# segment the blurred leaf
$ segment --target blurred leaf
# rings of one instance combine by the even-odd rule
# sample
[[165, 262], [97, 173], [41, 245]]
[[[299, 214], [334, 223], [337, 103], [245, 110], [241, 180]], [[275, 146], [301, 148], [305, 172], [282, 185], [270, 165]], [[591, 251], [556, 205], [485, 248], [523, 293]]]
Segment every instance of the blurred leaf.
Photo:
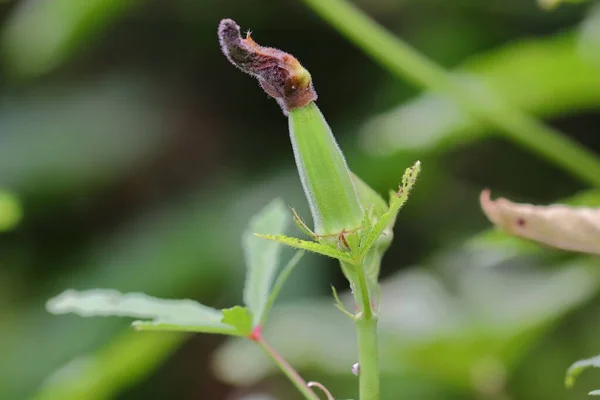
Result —
[[538, 0], [538, 4], [543, 8], [547, 10], [552, 10], [556, 8], [560, 5], [564, 3], [583, 3], [588, 1], [590, 0]]
[[99, 33], [102, 28], [134, 4], [137, 0], [87, 0], [83, 2], [76, 0], [24, 0], [19, 3], [9, 18], [0, 38], [3, 54], [11, 72], [18, 75], [28, 77], [36, 76], [51, 71], [71, 55], [80, 43]]
[[273, 201], [251, 219], [248, 230], [243, 235], [243, 246], [247, 271], [244, 292], [244, 303], [252, 312], [254, 325], [258, 325], [263, 318], [274, 278], [279, 265], [279, 261], [282, 248], [281, 244], [260, 238], [254, 234], [258, 233], [283, 234], [288, 225], [291, 217], [282, 200], [278, 199]]
[[283, 287], [285, 283], [300, 260], [303, 256], [305, 252], [298, 251], [288, 262], [283, 268], [279, 274], [272, 288], [270, 293], [262, 315], [262, 319], [258, 323], [263, 326], [270, 311], [279, 293]]
[[142, 163], [163, 144], [166, 131], [164, 122], [165, 114], [161, 110], [158, 94], [153, 92], [148, 82], [136, 77], [120, 75], [97, 80], [92, 83], [74, 82], [70, 85], [59, 85], [33, 90], [27, 95], [0, 96], [0, 186], [16, 191], [24, 200], [27, 196], [71, 193], [78, 190], [93, 188], [121, 177]]
[[10, 193], [5, 191], [0, 191], [0, 232], [11, 230], [13, 228], [19, 223], [23, 215], [23, 211], [21, 205], [16, 197]]
[[109, 398], [126, 387], [130, 387], [150, 375], [159, 364], [175, 349], [183, 342], [187, 335], [171, 333], [149, 333], [141, 334], [128, 330], [115, 337], [112, 341], [96, 353], [77, 357], [54, 372], [51, 376], [47, 378], [39, 392], [31, 399], [36, 400], [104, 400]]
[[565, 381], [565, 385], [569, 388], [573, 386], [578, 376], [585, 370], [591, 367], [600, 368], [600, 356], [596, 356], [591, 358], [578, 361], [571, 365], [567, 371]]
[[580, 27], [578, 48], [582, 57], [596, 64], [596, 67], [600, 67], [600, 3], [598, 3], [593, 5]]
[[503, 198], [490, 200], [490, 190], [486, 190], [481, 193], [480, 201], [482, 209], [490, 221], [501, 229], [510, 234], [530, 239], [548, 245], [562, 249], [587, 253], [600, 254], [600, 208], [576, 207], [561, 205], [539, 206], [515, 203]]
[[277, 399], [269, 395], [263, 394], [251, 394], [243, 397], [239, 400], [277, 400]]
[[[600, 83], [600, 76], [594, 66], [581, 57], [577, 49], [577, 38], [574, 32], [547, 38], [523, 40], [472, 58], [455, 73], [461, 77], [464, 84], [479, 97], [484, 99], [498, 96], [513, 106], [532, 114], [544, 117], [549, 117], [581, 110], [597, 108], [600, 104], [600, 91], [596, 90]], [[472, 142], [492, 134], [491, 128], [465, 111], [453, 101], [439, 94], [428, 92], [408, 103], [374, 118], [366, 124], [361, 135], [364, 147], [372, 153], [385, 155], [409, 150], [430, 151], [445, 151], [458, 145]]]
[[47, 306], [48, 311], [56, 315], [74, 313], [82, 317], [115, 316], [150, 319], [152, 321], [134, 321], [133, 326], [138, 330], [164, 330], [232, 334], [236, 334], [227, 324], [221, 321], [225, 317], [221, 311], [205, 306], [193, 300], [173, 300], [157, 299], [142, 293], [136, 293], [122, 294], [116, 290], [104, 289], [93, 289], [80, 292], [73, 290], [68, 290], [48, 301]]
[[238, 335], [243, 336], [247, 336], [252, 333], [253, 325], [253, 317], [250, 311], [245, 307], [237, 306], [228, 309], [224, 309], [222, 312], [223, 316], [221, 322], [234, 327]]

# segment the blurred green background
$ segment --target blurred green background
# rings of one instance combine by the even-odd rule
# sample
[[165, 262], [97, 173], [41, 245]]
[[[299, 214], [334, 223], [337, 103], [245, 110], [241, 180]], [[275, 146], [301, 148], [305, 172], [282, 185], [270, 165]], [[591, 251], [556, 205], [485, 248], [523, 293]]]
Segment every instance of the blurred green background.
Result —
[[[239, 304], [244, 275], [240, 238], [249, 218], [276, 195], [308, 217], [289, 142], [286, 118], [253, 80], [235, 70], [220, 53], [215, 32], [220, 18], [232, 17], [260, 43], [292, 52], [312, 73], [321, 108], [341, 144], [353, 171], [383, 194], [396, 186], [405, 168], [420, 158], [424, 171], [397, 225], [395, 243], [384, 260], [381, 342], [384, 399], [579, 399], [600, 386], [600, 375], [588, 371], [571, 391], [563, 388], [564, 371], [575, 360], [600, 353], [600, 259], [549, 250], [491, 233], [476, 199], [484, 186], [518, 201], [549, 203], [577, 195], [578, 204], [600, 205], [600, 193], [588, 182], [568, 173], [464, 112], [453, 98], [423, 91], [365, 55], [301, 0], [3, 0], [0, 6], [0, 399], [91, 399], [298, 399], [291, 385], [251, 345], [214, 336], [132, 332], [125, 320], [50, 316], [44, 309], [45, 301], [65, 289], [112, 288], [172, 298], [189, 297], [218, 308]], [[468, 82], [482, 82], [494, 97], [541, 119], [593, 153], [600, 148], [600, 3], [568, 4], [546, 13], [532, 0], [357, 0], [355, 5], [423, 53]], [[356, 358], [353, 327], [333, 306], [329, 284], [343, 291], [347, 285], [335, 262], [307, 255], [292, 276], [266, 329], [273, 343], [309, 380], [322, 381], [339, 399], [356, 398], [357, 379], [350, 372]]]

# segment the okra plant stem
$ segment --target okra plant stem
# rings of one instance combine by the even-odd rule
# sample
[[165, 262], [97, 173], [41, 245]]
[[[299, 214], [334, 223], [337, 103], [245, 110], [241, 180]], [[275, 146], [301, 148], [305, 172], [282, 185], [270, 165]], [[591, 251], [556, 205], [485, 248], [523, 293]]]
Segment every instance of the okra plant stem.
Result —
[[355, 301], [362, 304], [362, 309], [356, 315], [354, 320], [357, 335], [359, 366], [359, 400], [380, 400], [379, 366], [377, 328], [377, 309], [373, 309], [376, 305], [376, 300], [370, 292], [365, 275], [363, 262], [356, 266], [356, 282], [354, 282], [355, 292]]
[[360, 400], [380, 400], [379, 368], [378, 345], [377, 328], [377, 318], [375, 314], [368, 315], [362, 314], [355, 321], [358, 342], [359, 370], [359, 395]]

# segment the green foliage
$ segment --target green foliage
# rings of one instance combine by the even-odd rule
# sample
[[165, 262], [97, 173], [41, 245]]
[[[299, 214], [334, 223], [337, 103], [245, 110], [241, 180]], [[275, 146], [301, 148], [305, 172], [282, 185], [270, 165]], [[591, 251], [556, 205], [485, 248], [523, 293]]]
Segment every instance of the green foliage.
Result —
[[[19, 231], [3, 235], [0, 245], [0, 352], [0, 398], [26, 399], [48, 372], [65, 363], [44, 385], [43, 400], [63, 399], [154, 398], [173, 388], [172, 397], [189, 390], [208, 391], [214, 378], [208, 374], [190, 390], [184, 369], [192, 363], [204, 372], [203, 354], [181, 351], [159, 375], [153, 372], [187, 338], [185, 334], [121, 332], [121, 320], [55, 318], [42, 311], [43, 298], [66, 287], [117, 287], [120, 292], [141, 291], [169, 298], [194, 295], [210, 301], [229, 302], [240, 284], [242, 255], [235, 243], [251, 212], [275, 196], [282, 196], [304, 216], [297, 176], [283, 166], [284, 149], [279, 123], [263, 121], [260, 101], [248, 101], [253, 85], [198, 85], [198, 77], [215, 77], [215, 68], [204, 55], [214, 52], [214, 20], [233, 10], [219, 2], [150, 2], [119, 25], [116, 17], [132, 3], [94, 0], [80, 7], [72, 1], [21, 0], [7, 5], [2, 30], [3, 95], [0, 101], [0, 187], [11, 188], [28, 207]], [[508, 340], [514, 326], [492, 325], [485, 316], [521, 315], [523, 327], [536, 326], [541, 304], [522, 314], [510, 307], [511, 293], [496, 297], [494, 287], [478, 279], [477, 268], [515, 274], [511, 280], [490, 277], [520, 293], [522, 272], [532, 288], [547, 276], [528, 273], [572, 266], [572, 255], [543, 249], [531, 243], [494, 232], [456, 245], [484, 223], [474, 199], [482, 184], [496, 187], [511, 198], [545, 204], [579, 187], [554, 169], [522, 156], [512, 136], [487, 159], [488, 144], [459, 148], [492, 136], [499, 126], [464, 109], [460, 99], [433, 90], [401, 106], [364, 131], [363, 141], [371, 152], [368, 156], [356, 146], [356, 128], [364, 120], [415, 93], [389, 76], [410, 65], [411, 58], [388, 60], [383, 70], [365, 61], [316, 20], [302, 18], [285, 4], [272, 13], [242, 2], [232, 8], [260, 30], [257, 37], [266, 41], [270, 31], [259, 26], [290, 26], [300, 40], [292, 43], [294, 51], [318, 71], [323, 103], [354, 170], [381, 191], [396, 184], [397, 174], [417, 158], [428, 166], [412, 204], [394, 233], [399, 241], [386, 261], [387, 273], [421, 262], [431, 274], [384, 285], [384, 307], [382, 351], [386, 394], [391, 398], [462, 400], [466, 398], [563, 399], [578, 396], [561, 390], [559, 376], [574, 358], [597, 349], [597, 301], [569, 316], [568, 324], [554, 324], [568, 314], [560, 304], [582, 291], [581, 305], [591, 295], [588, 283], [557, 278], [545, 305], [557, 309], [552, 331], [542, 327]], [[530, 3], [433, 2], [429, 5], [376, 0], [357, 4], [405, 37], [406, 41], [443, 65], [462, 65], [451, 75], [485, 107], [497, 96], [514, 108], [541, 118], [562, 118], [555, 124], [592, 149], [597, 147], [595, 110], [600, 103], [593, 3], [580, 32], [572, 30], [586, 8], [565, 6], [556, 13], [541, 13]], [[311, 378], [322, 379], [338, 399], [353, 396], [357, 378], [349, 374], [356, 346], [350, 323], [327, 302], [292, 302], [279, 311], [276, 307], [266, 337], [288, 333], [273, 343], [285, 350]], [[294, 279], [291, 295], [323, 295], [332, 270], [320, 268], [321, 259], [310, 258], [311, 265]], [[364, 211], [361, 226], [370, 226], [386, 212], [387, 202], [352, 179]], [[382, 60], [388, 55], [385, 47], [337, 9], [331, 26], [361, 37]], [[223, 376], [251, 374], [266, 376], [261, 355], [243, 360], [238, 347]], [[264, 306], [262, 325], [277, 294], [302, 253], [298, 253], [277, 277]], [[260, 383], [260, 391], [277, 392], [273, 399], [292, 396], [274, 379]], [[442, 267], [452, 263], [465, 264], [466, 283]], [[439, 341], [413, 339], [429, 325]], [[41, 80], [18, 81], [14, 76], [30, 77], [53, 71]], [[529, 309], [531, 298], [518, 296], [520, 307]], [[247, 115], [261, 122], [235, 126]], [[545, 38], [523, 38], [534, 31], [549, 33]], [[350, 255], [340, 240], [329, 247]], [[340, 307], [354, 308], [347, 292]], [[377, 239], [375, 247], [385, 246], [391, 235]], [[309, 0], [322, 9], [336, 3]], [[481, 289], [480, 295], [463, 289], [468, 284]], [[594, 270], [595, 261], [577, 259]], [[177, 375], [176, 388], [164, 383]], [[245, 152], [247, 138], [258, 139]], [[193, 344], [207, 346], [202, 335]], [[258, 302], [264, 305], [264, 285]]]
[[[303, 240], [282, 235], [256, 235], [262, 238], [278, 242], [297, 249], [309, 251], [337, 259], [342, 262], [352, 265], [360, 264], [362, 260], [373, 247], [378, 239], [384, 234], [391, 235], [391, 230], [395, 222], [397, 214], [408, 198], [410, 191], [414, 185], [420, 172], [420, 164], [418, 161], [413, 167], [406, 169], [402, 179], [402, 184], [397, 192], [391, 192], [390, 203], [386, 212], [379, 201], [380, 197], [371, 189], [367, 192], [365, 187], [361, 188], [363, 207], [368, 218], [364, 219], [357, 233], [349, 232], [340, 232], [339, 236], [323, 237], [311, 234], [317, 242]], [[369, 216], [370, 211], [375, 211], [375, 215]], [[365, 203], [372, 200], [374, 203]]]
[[[600, 105], [600, 92], [593, 88], [600, 83], [596, 68], [585, 58], [581, 57], [581, 52], [594, 56], [598, 54], [594, 47], [580, 44], [576, 33], [572, 31], [542, 38], [520, 40], [471, 57], [452, 73], [468, 86], [478, 83], [480, 89], [487, 89], [489, 96], [500, 96], [514, 106], [535, 116], [550, 117], [593, 109]], [[494, 128], [463, 108], [446, 96], [430, 91], [393, 109], [373, 118], [363, 127], [362, 138], [367, 150], [380, 155], [388, 155], [409, 150], [422, 152], [439, 152], [488, 138], [494, 133]], [[597, 25], [591, 21], [583, 36], [590, 42]]]
[[106, 24], [136, 2], [135, 0], [89, 0], [83, 4], [75, 0], [27, 0], [20, 4], [3, 30], [1, 38], [2, 51], [7, 60], [12, 73], [25, 77], [33, 77], [50, 71], [72, 54], [79, 44], [86, 41], [90, 37], [98, 34]]
[[64, 199], [76, 193], [92, 193], [103, 185], [116, 180], [132, 168], [141, 168], [149, 156], [161, 148], [168, 133], [162, 130], [165, 112], [161, 110], [161, 100], [157, 93], [153, 93], [147, 80], [137, 76], [125, 74], [111, 74], [97, 79], [70, 86], [58, 83], [50, 83], [19, 94], [0, 96], [0, 102], [5, 105], [0, 108], [0, 186], [12, 189], [23, 201], [42, 199], [54, 204], [51, 200]]
[[593, 63], [596, 67], [600, 67], [600, 4], [597, 3], [593, 5], [581, 25], [578, 40], [578, 45], [577, 49], [584, 60]]
[[281, 246], [276, 242], [263, 240], [256, 236], [255, 233], [265, 233], [284, 232], [289, 224], [289, 213], [281, 200], [275, 200], [267, 207], [250, 221], [248, 230], [244, 233], [243, 242], [247, 272], [244, 290], [244, 302], [252, 312], [255, 325], [265, 318], [265, 311], [274, 278], [278, 268], [281, 250]]
[[547, 10], [553, 10], [559, 6], [559, 5], [568, 3], [575, 4], [583, 3], [588, 1], [590, 0], [538, 0], [539, 6]]
[[467, 86], [463, 82], [414, 49], [407, 43], [386, 30], [349, 2], [345, 0], [332, 0], [325, 2], [318, 0], [304, 0], [316, 12], [374, 59], [401, 79], [407, 79], [420, 86], [443, 93], [468, 112], [496, 128], [508, 138], [569, 172], [583, 181], [596, 186], [600, 185], [600, 161], [585, 148], [572, 141], [557, 130], [546, 125], [515, 107], [498, 95], [493, 95], [483, 82], [469, 80]]
[[94, 289], [80, 292], [72, 290], [68, 290], [48, 301], [47, 306], [48, 311], [56, 315], [74, 313], [82, 317], [115, 316], [138, 318], [145, 318], [132, 324], [138, 330], [162, 330], [233, 334], [238, 333], [222, 322], [223, 314], [222, 312], [191, 300], [167, 300], [154, 298], [144, 294], [138, 293], [122, 294], [114, 290]]
[[[114, 290], [97, 289], [80, 292], [68, 290], [47, 302], [47, 310], [54, 314], [74, 313], [84, 317], [107, 316], [117, 316], [147, 319], [133, 322], [135, 329], [141, 331], [160, 331], [213, 333], [246, 337], [250, 335], [255, 327], [263, 323], [278, 293], [302, 255], [301, 253], [296, 254], [280, 273], [274, 286], [272, 286], [273, 276], [278, 265], [280, 252], [279, 244], [255, 239], [252, 230], [283, 231], [288, 223], [289, 215], [280, 199], [273, 201], [251, 219], [249, 230], [243, 237], [243, 244], [246, 255], [248, 275], [245, 290], [245, 297], [248, 307], [235, 306], [229, 309], [217, 310], [203, 305], [193, 300], [169, 300], [159, 299], [140, 293], [122, 294]], [[38, 394], [38, 399], [48, 399], [57, 394], [66, 398], [94, 392], [95, 388], [106, 379], [116, 379], [118, 381], [97, 393], [109, 393], [119, 387], [121, 376], [136, 371], [140, 364], [134, 362], [109, 373], [103, 360], [106, 358], [111, 361], [122, 356], [130, 337], [125, 335], [122, 342], [118, 341], [115, 347], [81, 360], [85, 365], [77, 365], [77, 374], [74, 378], [62, 371], [71, 370], [75, 364], [70, 364], [55, 373], [56, 377], [49, 378], [48, 382]], [[148, 345], [156, 347], [152, 350], [161, 350], [160, 341], [148, 340]], [[176, 344], [179, 340], [166, 340], [164, 345]], [[253, 316], [253, 309], [260, 313], [259, 319]], [[92, 374], [97, 377], [92, 380]]]
[[23, 215], [23, 211], [21, 206], [18, 200], [15, 196], [8, 192], [4, 191], [0, 191], [0, 232], [7, 231], [13, 229], [21, 220]]
[[290, 260], [284, 267], [279, 274], [275, 282], [270, 290], [270, 294], [263, 310], [262, 315], [262, 319], [258, 321], [258, 325], [263, 326], [268, 315], [273, 305], [283, 286], [302, 257], [304, 253], [302, 251], [298, 251]]
[[[568, 262], [556, 261], [553, 265], [560, 268], [548, 272], [548, 260], [525, 253], [519, 253], [499, 240], [490, 240], [485, 247], [470, 249], [468, 245], [434, 255], [426, 264], [390, 277], [381, 285], [381, 313], [379, 319], [381, 348], [387, 349], [379, 355], [383, 375], [390, 374], [397, 380], [423, 374], [435, 376], [438, 381], [468, 390], [475, 390], [502, 377], [522, 360], [530, 346], [550, 331], [556, 321], [591, 298], [599, 287], [598, 261], [593, 258], [582, 258]], [[266, 336], [292, 364], [301, 369], [313, 366], [326, 369], [331, 374], [350, 374], [350, 367], [355, 361], [355, 335], [350, 333], [351, 323], [326, 300], [300, 302], [274, 309]], [[242, 341], [233, 340], [219, 350], [215, 363], [215, 371], [228, 382], [247, 385], [255, 383], [273, 372], [273, 367]], [[233, 366], [255, 365], [252, 371], [233, 370]], [[353, 303], [349, 292], [340, 297], [347, 306]], [[319, 335], [311, 334], [314, 326], [320, 326]], [[481, 380], [473, 381], [473, 373], [481, 373]], [[477, 261], [482, 268], [471, 268]], [[511, 260], [511, 267], [507, 269], [507, 258]], [[286, 339], [293, 334], [294, 341]]]
[[[270, 298], [272, 282], [279, 260], [280, 249], [277, 243], [257, 240], [251, 232], [255, 229], [276, 232], [285, 230], [289, 216], [281, 200], [274, 200], [251, 220], [249, 230], [244, 234], [243, 241], [247, 265], [247, 278], [243, 297], [248, 308], [238, 306], [220, 311], [191, 300], [167, 300], [159, 299], [140, 293], [122, 294], [114, 290], [97, 289], [80, 292], [69, 290], [48, 301], [47, 310], [54, 314], [74, 313], [84, 317], [105, 316], [119, 316], [150, 319], [150, 321], [134, 321], [133, 326], [138, 330], [203, 332], [243, 336], [248, 336], [254, 327], [266, 318], [265, 312], [267, 304], [273, 302], [275, 298]], [[298, 259], [294, 258], [284, 272], [286, 278]]]
[[51, 374], [43, 383], [39, 391], [31, 400], [82, 400], [101, 400], [112, 398], [117, 393], [136, 382], [148, 377], [156, 367], [186, 339], [188, 335], [152, 333], [142, 334], [128, 330], [116, 336], [100, 350], [92, 354], [81, 355], [62, 366]]
[[252, 332], [253, 326], [253, 316], [249, 309], [245, 307], [235, 306], [233, 308], [222, 310], [223, 316], [221, 322], [234, 327], [237, 333], [241, 336], [248, 336]]

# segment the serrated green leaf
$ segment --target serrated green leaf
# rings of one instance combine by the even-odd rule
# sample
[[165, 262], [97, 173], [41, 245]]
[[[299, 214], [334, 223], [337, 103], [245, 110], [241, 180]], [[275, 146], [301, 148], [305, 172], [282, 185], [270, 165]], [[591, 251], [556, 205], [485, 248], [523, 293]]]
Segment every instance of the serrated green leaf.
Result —
[[591, 367], [600, 368], [600, 355], [593, 357], [588, 359], [580, 360], [571, 365], [568, 369], [566, 373], [565, 381], [565, 385], [568, 389], [573, 386], [578, 376], [585, 370]]
[[249, 226], [243, 237], [242, 243], [244, 251], [247, 271], [247, 275], [244, 290], [244, 304], [249, 308], [253, 315], [255, 325], [260, 323], [267, 302], [278, 265], [282, 246], [276, 242], [263, 240], [254, 233], [283, 234], [290, 221], [290, 215], [282, 200], [276, 199], [251, 219]]
[[330, 257], [353, 264], [354, 262], [351, 257], [337, 249], [327, 244], [308, 241], [282, 235], [269, 235], [257, 234], [258, 237], [273, 241], [278, 242], [297, 249], [309, 251]]
[[353, 320], [356, 318], [353, 314], [348, 311], [344, 306], [338, 295], [337, 291], [333, 285], [331, 286], [333, 297], [334, 297], [335, 305], [340, 311]]
[[223, 316], [221, 322], [227, 325], [233, 326], [239, 335], [243, 336], [247, 336], [252, 333], [253, 325], [253, 316], [249, 309], [245, 307], [237, 306], [228, 309], [224, 309], [222, 312]]
[[420, 162], [417, 161], [413, 167], [407, 169], [404, 174], [402, 180], [402, 185], [398, 193], [393, 193], [390, 200], [390, 206], [388, 211], [382, 215], [374, 226], [364, 234], [360, 249], [360, 255], [364, 257], [378, 239], [388, 227], [392, 227], [399, 211], [408, 199], [409, 194], [416, 181], [421, 169]]
[[292, 208], [293, 218], [294, 222], [300, 231], [313, 240], [317, 240], [318, 236], [307, 226], [298, 214], [295, 209]]
[[112, 316], [143, 318], [143, 321], [135, 321], [133, 324], [137, 330], [162, 330], [229, 334], [236, 335], [236, 331], [229, 326], [221, 322], [223, 315], [221, 311], [203, 305], [195, 301], [186, 299], [180, 300], [160, 299], [152, 297], [142, 293], [133, 293], [123, 294], [115, 290], [105, 289], [94, 289], [85, 291], [68, 290], [48, 301], [46, 307], [48, 311], [54, 314], [62, 314], [73, 313], [83, 317]]

